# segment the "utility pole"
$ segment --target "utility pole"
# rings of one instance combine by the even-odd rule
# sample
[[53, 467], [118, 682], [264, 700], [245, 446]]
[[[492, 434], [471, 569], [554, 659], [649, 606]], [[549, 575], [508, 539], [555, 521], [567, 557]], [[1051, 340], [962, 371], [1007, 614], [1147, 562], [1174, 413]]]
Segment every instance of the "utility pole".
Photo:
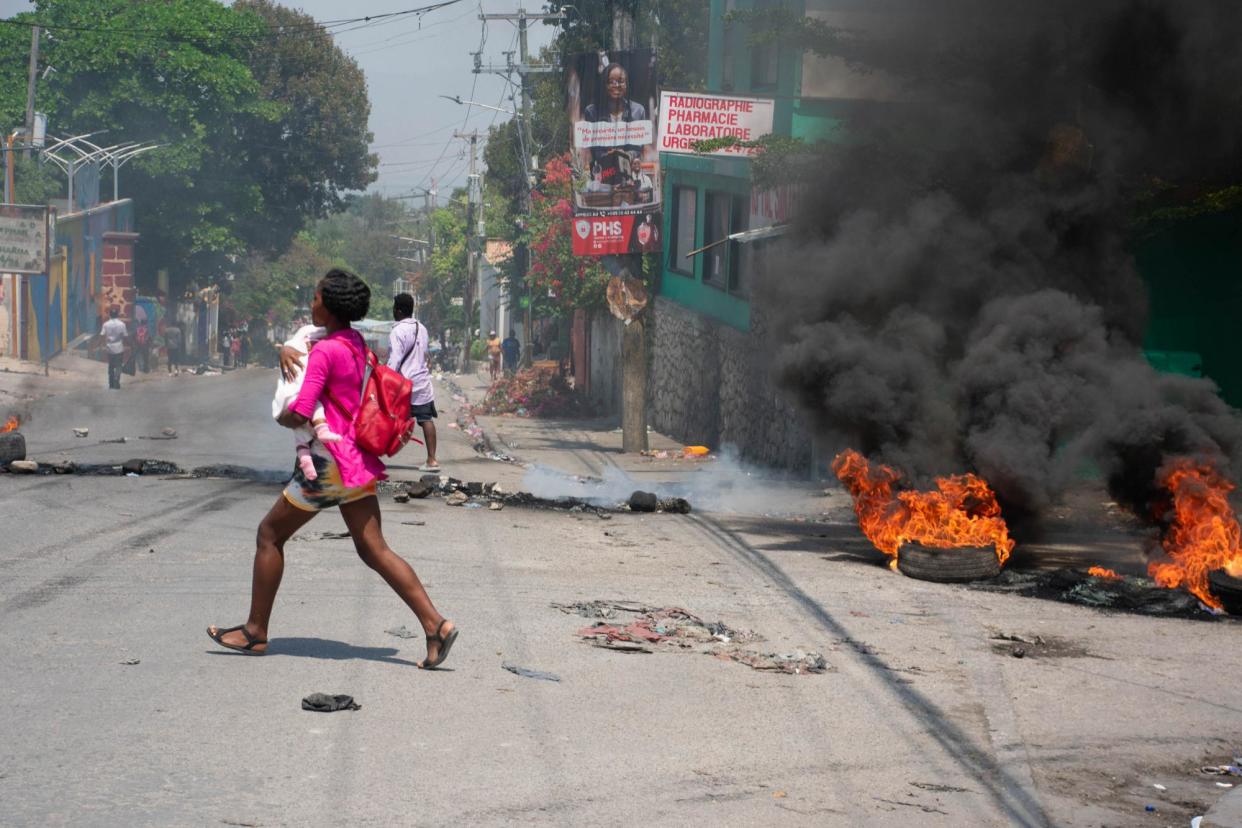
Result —
[[[647, 357], [644, 310], [624, 325], [621, 347], [622, 371], [622, 451], [628, 453], [648, 450], [647, 417]], [[622, 3], [613, 5], [613, 25], [612, 29], [613, 49], [621, 51], [632, 49], [635, 45], [635, 22], [632, 15]], [[607, 268], [622, 280], [627, 276], [643, 280], [643, 254], [625, 254], [614, 258], [615, 266]]]
[[[482, 66], [480, 56], [475, 54], [475, 74], [486, 71], [508, 77], [516, 71], [520, 79], [519, 139], [524, 171], [523, 212], [529, 217], [531, 206], [532, 179], [537, 169], [537, 161], [533, 156], [533, 137], [531, 127], [531, 108], [528, 75], [555, 71], [556, 67], [544, 65], [532, 65], [529, 60], [527, 31], [528, 21], [562, 20], [565, 16], [564, 12], [532, 14], [520, 7], [515, 13], [480, 14], [479, 19], [484, 21], [495, 20], [516, 21], [519, 32], [519, 63], [513, 64], [512, 53], [506, 53], [507, 62], [505, 67]], [[515, 262], [525, 263], [519, 276], [525, 288], [526, 306], [524, 310], [524, 346], [520, 363], [523, 368], [531, 367], [533, 331], [531, 292], [526, 281], [528, 266], [528, 251], [515, 251]]]
[[464, 331], [462, 342], [462, 349], [458, 359], [458, 373], [466, 373], [471, 370], [470, 351], [473, 339], [474, 316], [473, 311], [474, 289], [478, 279], [479, 258], [480, 252], [476, 234], [474, 230], [476, 212], [481, 215], [482, 200], [477, 169], [477, 145], [479, 137], [478, 130], [468, 133], [454, 131], [454, 137], [470, 141], [470, 160], [468, 180], [468, 195], [466, 224], [467, 244], [467, 273], [463, 299]]
[[40, 26], [33, 26], [30, 52], [27, 95], [25, 118], [25, 127], [26, 135], [24, 155], [28, 160], [34, 140], [34, 103], [37, 73], [40, 31]]

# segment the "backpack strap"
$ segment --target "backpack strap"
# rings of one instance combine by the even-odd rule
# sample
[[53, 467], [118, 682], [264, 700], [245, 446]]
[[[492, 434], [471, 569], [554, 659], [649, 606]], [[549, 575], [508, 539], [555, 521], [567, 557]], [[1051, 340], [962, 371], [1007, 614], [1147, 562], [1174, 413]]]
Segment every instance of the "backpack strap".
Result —
[[[365, 391], [371, 375], [375, 358], [374, 353], [368, 348], [365, 357], [349, 340], [339, 340], [364, 361], [364, 371], [359, 394], [358, 411], [360, 411], [365, 395]], [[333, 403], [344, 416], [352, 423], [357, 414], [351, 415], [339, 400], [329, 391], [325, 388], [324, 393], [328, 400]]]
[[397, 371], [400, 373], [403, 369], [406, 362], [416, 348], [417, 344], [419, 330], [420, 324], [414, 319], [414, 340], [407, 351], [405, 355], [400, 362]]

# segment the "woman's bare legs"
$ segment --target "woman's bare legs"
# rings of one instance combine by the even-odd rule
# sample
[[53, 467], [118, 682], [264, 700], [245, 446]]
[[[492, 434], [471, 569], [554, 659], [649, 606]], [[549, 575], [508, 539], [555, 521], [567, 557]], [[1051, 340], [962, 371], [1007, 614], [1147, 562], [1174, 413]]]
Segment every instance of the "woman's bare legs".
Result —
[[[258, 529], [253, 570], [251, 606], [245, 628], [254, 639], [266, 641], [271, 613], [283, 574], [284, 560], [284, 545], [295, 532], [314, 517], [316, 513], [294, 507], [281, 495], [262, 521]], [[240, 630], [223, 635], [221, 641], [244, 647], [248, 641]], [[252, 647], [258, 653], [266, 650], [266, 643]], [[212, 635], [218, 629], [213, 625], [209, 630]]]
[[455, 628], [452, 622], [447, 622], [436, 609], [417, 575], [408, 563], [388, 546], [382, 534], [380, 510], [377, 497], [368, 497], [340, 507], [342, 516], [353, 538], [357, 553], [364, 563], [377, 572], [414, 612], [428, 637], [427, 660], [433, 660], [439, 655], [439, 641], [431, 638], [439, 632], [446, 636]]

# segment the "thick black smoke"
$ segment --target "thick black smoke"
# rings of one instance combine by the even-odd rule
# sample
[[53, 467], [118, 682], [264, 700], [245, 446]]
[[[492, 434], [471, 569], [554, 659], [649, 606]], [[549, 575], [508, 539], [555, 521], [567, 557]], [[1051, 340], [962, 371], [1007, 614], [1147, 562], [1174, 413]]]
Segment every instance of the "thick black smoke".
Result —
[[857, 70], [891, 80], [897, 101], [857, 106], [848, 124], [851, 141], [828, 152], [817, 180], [807, 183], [796, 241], [770, 256], [765, 301], [780, 317], [772, 329], [789, 331], [776, 360], [779, 381], [796, 395], [823, 433], [921, 477], [971, 469], [992, 482], [1009, 511], [1039, 511], [1088, 461], [1103, 467], [1116, 494], [1137, 506], [1146, 499], [1158, 468], [1172, 453], [1209, 456], [1235, 478], [1242, 466], [1242, 420], [1218, 398], [1212, 382], [1157, 374], [1144, 360], [1139, 348], [1146, 321], [1145, 291], [1129, 248], [1136, 200], [1161, 181], [1187, 187], [1215, 187], [1242, 179], [1242, 17], [1228, 2], [1029, 2], [1022, 0], [889, 0], [854, 30], [841, 31], [832, 50]]

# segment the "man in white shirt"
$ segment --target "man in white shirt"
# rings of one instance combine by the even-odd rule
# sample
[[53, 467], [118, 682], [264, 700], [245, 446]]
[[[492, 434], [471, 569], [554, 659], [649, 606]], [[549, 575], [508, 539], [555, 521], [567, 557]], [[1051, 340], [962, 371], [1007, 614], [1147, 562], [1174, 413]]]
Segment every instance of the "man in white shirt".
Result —
[[128, 334], [127, 326], [119, 318], [119, 308], [112, 306], [109, 311], [110, 318], [103, 324], [100, 335], [104, 342], [108, 355], [108, 374], [109, 388], [119, 390], [125, 344]]
[[423, 471], [438, 472], [440, 467], [436, 458], [436, 432], [434, 420], [438, 415], [434, 404], [434, 392], [428, 360], [428, 345], [429, 335], [426, 327], [413, 318], [413, 296], [403, 293], [394, 297], [393, 315], [396, 322], [390, 334], [390, 345], [387, 365], [412, 381], [411, 411], [417, 423], [421, 426], [428, 455], [426, 462], [418, 468]]

